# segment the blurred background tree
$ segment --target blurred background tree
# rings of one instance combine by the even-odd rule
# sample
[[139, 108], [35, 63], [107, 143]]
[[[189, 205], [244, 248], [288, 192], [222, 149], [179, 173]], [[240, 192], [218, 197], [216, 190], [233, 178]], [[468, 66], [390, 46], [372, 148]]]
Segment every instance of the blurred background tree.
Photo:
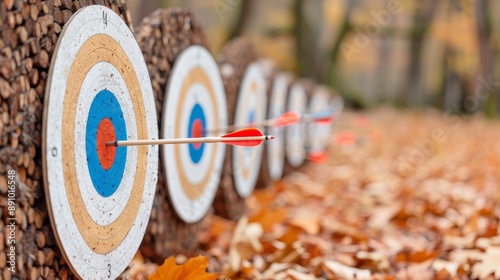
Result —
[[329, 85], [345, 98], [351, 106], [362, 108], [387, 103], [399, 106], [417, 107], [432, 106], [456, 113], [464, 113], [480, 110], [492, 117], [500, 114], [500, 98], [499, 94], [500, 76], [495, 74], [499, 66], [498, 56], [499, 46], [500, 18], [493, 17], [500, 9], [500, 2], [492, 0], [450, 0], [446, 1], [424, 0], [417, 1], [403, 0], [176, 0], [127, 0], [135, 25], [147, 14], [160, 7], [185, 7], [194, 12], [204, 27], [214, 54], [218, 53], [227, 41], [237, 36], [247, 36], [253, 40], [262, 56], [272, 58], [281, 69], [291, 71], [302, 77], [308, 77]]

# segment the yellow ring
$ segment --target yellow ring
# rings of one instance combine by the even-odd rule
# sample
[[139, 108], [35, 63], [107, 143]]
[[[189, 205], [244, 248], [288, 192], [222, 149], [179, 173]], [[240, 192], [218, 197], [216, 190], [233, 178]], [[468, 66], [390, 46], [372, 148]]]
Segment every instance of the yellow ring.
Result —
[[[202, 84], [207, 88], [214, 106], [215, 120], [215, 125], [214, 130], [218, 129], [219, 120], [218, 105], [216, 101], [215, 95], [208, 76], [201, 67], [194, 67], [188, 74], [184, 80], [181, 88], [178, 108], [182, 108], [189, 89], [193, 83], [198, 82]], [[183, 168], [179, 168], [178, 175], [183, 189], [185, 193], [191, 200], [195, 200], [201, 196], [209, 182], [213, 167], [211, 163], [211, 168], [201, 182], [197, 184], [193, 184], [189, 182]], [[182, 146], [177, 145], [174, 152], [175, 160], [178, 164], [182, 162], [181, 150]], [[175, 138], [181, 138], [181, 128], [178, 123], [175, 128]], [[218, 145], [215, 145], [214, 151], [210, 160], [210, 162], [215, 162], [215, 158], [218, 149]]]
[[132, 190], [130, 197], [121, 215], [113, 222], [106, 226], [99, 226], [90, 216], [85, 207], [85, 203], [81, 196], [75, 168], [74, 139], [75, 115], [79, 93], [85, 77], [92, 67], [99, 62], [107, 62], [115, 66], [121, 74], [127, 86], [134, 109], [137, 125], [138, 139], [147, 139], [148, 135], [146, 122], [145, 113], [144, 103], [142, 102], [140, 85], [134, 68], [125, 52], [113, 38], [104, 34], [97, 34], [88, 39], [82, 46], [76, 56], [72, 67], [68, 77], [66, 93], [64, 103], [62, 132], [63, 138], [62, 152], [63, 172], [67, 196], [74, 220], [83, 239], [92, 250], [99, 254], [106, 254], [115, 249], [124, 240], [133, 224], [142, 200], [146, 174], [148, 147], [143, 145], [138, 147], [137, 167]]

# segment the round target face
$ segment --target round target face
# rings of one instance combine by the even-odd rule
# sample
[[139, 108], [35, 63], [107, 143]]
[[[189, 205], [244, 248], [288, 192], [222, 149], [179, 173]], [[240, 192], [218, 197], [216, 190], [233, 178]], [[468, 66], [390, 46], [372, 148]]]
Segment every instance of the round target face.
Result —
[[[267, 152], [269, 173], [272, 180], [277, 180], [281, 178], [283, 174], [285, 157], [284, 152], [285, 141], [284, 132], [284, 126], [272, 126], [268, 128], [269, 134], [275, 136], [275, 140], [266, 142], [267, 148]], [[285, 113], [287, 92], [289, 81], [288, 75], [284, 74], [278, 74], [275, 78], [273, 83], [268, 111], [268, 119], [275, 119]]]
[[[286, 151], [285, 151], [288, 162], [292, 167], [299, 167], [304, 163], [306, 156], [306, 151], [305, 147], [306, 143], [306, 125], [304, 122], [300, 122], [286, 127]], [[295, 83], [291, 88], [288, 98], [287, 109], [288, 112], [295, 112], [300, 115], [304, 114], [306, 110], [307, 98], [304, 87], [298, 83]]]
[[338, 121], [342, 112], [344, 106], [344, 102], [341, 96], [336, 95], [338, 96], [333, 97], [330, 104], [330, 107], [332, 111], [334, 117], [331, 128], [332, 131], [335, 131], [338, 125]]
[[[220, 130], [227, 126], [227, 107], [222, 80], [216, 62], [208, 51], [200, 46], [190, 46], [181, 53], [174, 64], [171, 74], [164, 103], [162, 119], [162, 138], [177, 138], [215, 136], [207, 135], [206, 131], [217, 131], [224, 135], [225, 130]], [[162, 146], [162, 157], [170, 200], [178, 216], [186, 222], [191, 223], [199, 221], [208, 211], [216, 194], [221, 175], [225, 152], [225, 145], [220, 143], [216, 144], [198, 144], [166, 145]]]
[[[338, 95], [333, 98], [332, 99], [330, 105], [332, 112], [333, 113], [335, 118], [339, 118], [338, 117], [342, 112], [344, 106], [344, 102], [342, 98]], [[334, 120], [335, 122], [335, 119]]]
[[64, 28], [56, 48], [49, 73], [44, 112], [43, 145], [45, 188], [51, 221], [56, 237], [68, 264], [77, 275], [84, 279], [114, 279], [120, 275], [130, 262], [138, 249], [148, 222], [156, 186], [158, 162], [158, 148], [154, 146], [128, 147], [107, 146], [106, 142], [131, 139], [153, 139], [158, 137], [158, 133], [154, 99], [147, 68], [140, 50], [131, 31], [117, 14], [104, 6], [89, 6], [78, 11], [70, 19]]
[[[260, 123], [265, 120], [266, 114], [266, 91], [265, 78], [259, 64], [256, 61], [247, 67], [239, 89], [238, 99], [235, 112], [234, 124], [238, 127], [251, 125], [254, 123]], [[233, 157], [232, 168], [236, 191], [240, 197], [245, 198], [249, 196], [255, 187], [259, 174], [262, 159], [263, 145], [256, 147], [246, 147], [232, 146]]]
[[[322, 152], [326, 150], [329, 142], [332, 125], [330, 124], [311, 122], [307, 124], [308, 130], [308, 134], [309, 150], [316, 152]], [[331, 104], [331, 100], [329, 92], [327, 89], [319, 86], [315, 90], [313, 94], [309, 103], [308, 109], [308, 113], [311, 114], [328, 111], [331, 111], [330, 104]]]

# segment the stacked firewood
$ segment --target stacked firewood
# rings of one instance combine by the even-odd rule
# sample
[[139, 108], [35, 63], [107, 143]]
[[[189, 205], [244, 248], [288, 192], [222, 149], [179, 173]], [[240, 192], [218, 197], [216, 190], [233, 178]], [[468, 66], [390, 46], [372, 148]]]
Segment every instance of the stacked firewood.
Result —
[[[225, 90], [227, 102], [228, 114], [228, 123], [233, 125], [235, 116], [235, 109], [237, 104], [239, 89], [241, 83], [245, 72], [250, 64], [257, 61], [258, 57], [256, 49], [248, 39], [244, 38], [237, 38], [227, 44], [217, 58]], [[226, 152], [221, 181], [214, 203], [214, 209], [217, 214], [230, 219], [237, 219], [243, 214], [245, 209], [244, 200], [236, 192], [233, 179], [232, 160], [232, 149], [227, 147]]]
[[[161, 9], [154, 12], [143, 20], [136, 29], [136, 38], [142, 50], [150, 75], [156, 102], [156, 111], [158, 115], [159, 129], [162, 115], [164, 98], [166, 97], [166, 88], [169, 80], [171, 68], [178, 56], [183, 50], [192, 45], [200, 45], [208, 49], [206, 37], [199, 23], [190, 12], [184, 9], [176, 8], [174, 9]], [[141, 248], [144, 255], [160, 263], [175, 252], [186, 254], [196, 248], [196, 234], [200, 229], [202, 222], [188, 224], [182, 221], [176, 215], [169, 201], [167, 186], [163, 165], [160, 160], [157, 189], [149, 223]]]
[[[10, 279], [14, 275], [21, 279], [53, 279], [57, 276], [62, 279], [70, 278], [71, 274], [56, 243], [47, 212], [44, 190], [41, 150], [43, 106], [46, 84], [50, 63], [58, 39], [65, 24], [76, 11], [85, 6], [96, 4], [104, 5], [112, 9], [124, 19], [131, 28], [131, 18], [124, 0], [3, 0], [0, 4], [0, 207], [1, 211], [0, 216], [0, 279]], [[10, 229], [6, 226], [9, 222], [8, 203], [7, 198], [9, 169], [16, 172], [15, 186], [16, 220], [15, 236], [16, 242], [16, 272], [12, 274], [7, 264], [10, 247], [5, 241], [10, 233]]]

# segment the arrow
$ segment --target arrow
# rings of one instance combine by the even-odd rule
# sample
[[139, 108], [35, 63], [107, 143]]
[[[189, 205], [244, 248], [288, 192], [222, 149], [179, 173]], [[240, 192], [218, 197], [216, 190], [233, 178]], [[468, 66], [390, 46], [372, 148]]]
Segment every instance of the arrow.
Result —
[[311, 162], [319, 164], [325, 162], [328, 158], [327, 153], [322, 151], [314, 151], [316, 152], [311, 152], [308, 154], [308, 158]]
[[314, 113], [302, 115], [301, 120], [301, 122], [311, 122], [319, 124], [322, 124], [326, 125], [331, 123], [335, 118], [335, 114], [330, 110], [322, 110], [324, 111], [319, 111]]
[[260, 145], [263, 141], [274, 139], [274, 136], [267, 135], [263, 135], [259, 129], [255, 128], [246, 128], [218, 137], [183, 138], [144, 140], [122, 140], [106, 143], [107, 146], [119, 146], [117, 147], [126, 146], [153, 145], [180, 144], [201, 143], [222, 143], [235, 146], [252, 147]]
[[285, 126], [289, 125], [294, 124], [300, 121], [300, 117], [298, 113], [294, 112], [286, 112], [279, 117], [275, 119], [274, 120], [273, 122], [275, 126]]
[[294, 112], [286, 112], [276, 118], [270, 119], [265, 120], [260, 122], [240, 125], [230, 125], [226, 127], [220, 128], [216, 130], [206, 130], [207, 133], [220, 131], [224, 129], [228, 131], [247, 128], [250, 126], [260, 127], [281, 126], [285, 126], [290, 125], [296, 123], [300, 121], [300, 115]]

